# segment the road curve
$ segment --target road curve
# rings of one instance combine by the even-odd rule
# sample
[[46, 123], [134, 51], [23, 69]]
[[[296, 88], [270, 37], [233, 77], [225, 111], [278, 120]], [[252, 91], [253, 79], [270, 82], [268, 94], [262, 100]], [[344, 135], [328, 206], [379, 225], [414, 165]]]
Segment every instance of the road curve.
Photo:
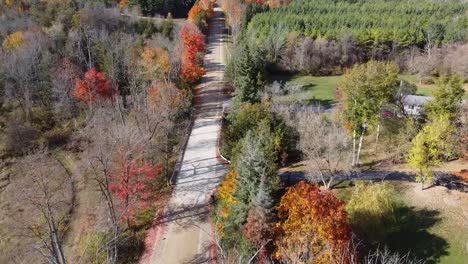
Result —
[[219, 184], [226, 171], [226, 166], [218, 160], [217, 144], [221, 124], [224, 78], [224, 71], [225, 65], [224, 56], [223, 30], [225, 25], [223, 11], [216, 5], [214, 18], [211, 20], [208, 38], [207, 51], [204, 61], [207, 72], [197, 89], [196, 112], [193, 127], [183, 156], [181, 169], [177, 176], [173, 194], [170, 200], [168, 207], [160, 219], [157, 227], [159, 231], [154, 232], [154, 244], [141, 259], [140, 264], [154, 264], [209, 263], [212, 256], [212, 231], [209, 222], [209, 210], [211, 203], [211, 195]]

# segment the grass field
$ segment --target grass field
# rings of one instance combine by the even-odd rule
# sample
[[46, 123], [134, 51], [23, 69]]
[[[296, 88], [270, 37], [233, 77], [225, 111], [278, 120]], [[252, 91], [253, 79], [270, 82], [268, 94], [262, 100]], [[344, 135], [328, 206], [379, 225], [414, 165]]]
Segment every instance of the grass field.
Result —
[[[468, 194], [455, 191], [449, 191], [442, 187], [435, 187], [422, 191], [419, 184], [399, 181], [390, 182], [399, 196], [397, 199], [400, 203], [394, 214], [396, 225], [383, 227], [387, 233], [384, 243], [391, 251], [397, 251], [404, 254], [408, 252], [429, 263], [456, 264], [468, 263], [468, 225], [467, 221], [468, 213]], [[349, 187], [341, 186], [345, 188], [335, 190], [338, 196], [345, 201], [348, 200], [353, 187]]]
[[303, 104], [308, 105], [314, 104], [323, 106], [328, 107], [335, 102], [335, 91], [338, 83], [342, 76], [325, 76], [321, 77], [311, 76], [298, 76], [276, 75], [278, 76], [273, 76], [268, 80], [272, 82], [276, 81], [284, 83], [290, 85], [298, 85], [302, 87], [302, 91], [293, 96], [283, 96], [275, 99], [278, 103], [287, 103], [294, 100], [300, 100]]
[[[300, 85], [302, 88], [301, 92], [293, 96], [283, 96], [276, 98], [276, 102], [281, 103], [288, 103], [292, 101], [301, 101], [304, 105], [318, 104], [325, 107], [328, 107], [335, 102], [335, 91], [338, 83], [342, 78], [342, 76], [310, 76], [308, 75], [304, 76], [298, 75], [294, 76], [282, 75], [277, 75], [268, 77], [269, 82], [277, 81], [283, 83], [291, 85]], [[400, 78], [417, 86], [417, 94], [420, 95], [431, 96], [436, 87], [434, 84], [421, 84], [417, 76], [413, 75], [400, 75]], [[468, 101], [468, 84], [465, 84], [465, 94], [464, 99]]]

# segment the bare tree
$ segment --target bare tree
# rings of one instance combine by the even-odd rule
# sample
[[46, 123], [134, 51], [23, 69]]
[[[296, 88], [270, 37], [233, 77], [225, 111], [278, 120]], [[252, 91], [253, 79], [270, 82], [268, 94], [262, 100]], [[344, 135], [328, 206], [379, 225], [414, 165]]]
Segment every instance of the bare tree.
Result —
[[320, 180], [326, 188], [330, 188], [333, 181], [336, 177], [348, 175], [352, 169], [349, 163], [352, 154], [350, 147], [350, 143], [345, 130], [339, 123], [334, 121], [319, 113], [309, 112], [298, 113], [297, 122], [297, 126], [300, 136], [300, 148], [309, 161], [308, 168], [308, 172], [312, 180]]
[[72, 117], [74, 112], [76, 109], [75, 101], [73, 95], [74, 88], [76, 81], [80, 78], [81, 72], [80, 68], [76, 65], [69, 59], [65, 58], [61, 62], [58, 66], [53, 69], [52, 74], [52, 90], [55, 112], [59, 115], [63, 117], [68, 118]]
[[385, 250], [377, 249], [374, 252], [370, 252], [364, 259], [362, 263], [365, 264], [421, 264], [426, 263], [423, 261], [413, 257], [408, 253], [404, 255], [401, 255], [397, 253], [394, 253], [390, 252], [387, 248], [383, 249]]
[[6, 96], [11, 100], [18, 102], [22, 110], [27, 121], [30, 121], [33, 104], [40, 99], [41, 92], [40, 88], [44, 88], [43, 83], [46, 78], [43, 69], [46, 50], [48, 44], [43, 36], [39, 34], [26, 33], [25, 36], [25, 42], [21, 48], [7, 54], [3, 57], [2, 70], [3, 76], [5, 83]]
[[40, 215], [41, 222], [31, 222], [27, 227], [31, 236], [35, 238], [38, 242], [35, 248], [50, 264], [65, 264], [66, 260], [63, 249], [64, 226], [68, 217], [67, 208], [69, 211], [71, 196], [70, 192], [71, 180], [63, 170], [58, 162], [49, 156], [46, 151], [40, 151], [27, 157], [21, 162], [21, 173], [25, 176], [23, 185], [24, 189], [21, 193], [22, 197], [33, 209], [32, 215]]

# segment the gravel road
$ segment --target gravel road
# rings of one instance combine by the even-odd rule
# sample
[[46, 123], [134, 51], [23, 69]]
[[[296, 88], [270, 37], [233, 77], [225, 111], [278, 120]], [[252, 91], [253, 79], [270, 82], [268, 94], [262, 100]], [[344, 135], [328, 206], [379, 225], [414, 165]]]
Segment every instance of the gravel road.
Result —
[[211, 203], [211, 195], [220, 182], [226, 171], [226, 167], [218, 160], [217, 146], [222, 114], [224, 69], [225, 65], [223, 36], [224, 22], [223, 12], [216, 5], [215, 10], [215, 17], [211, 20], [208, 38], [207, 52], [205, 56], [205, 66], [207, 73], [203, 78], [197, 92], [196, 115], [192, 130], [183, 156], [181, 169], [177, 176], [174, 192], [167, 209], [158, 224], [159, 231], [155, 232], [154, 238], [155, 242], [153, 248], [144, 255], [140, 263], [150, 264], [157, 263], [171, 264], [188, 263], [209, 263], [212, 256], [212, 241], [211, 237], [212, 231], [209, 222], [209, 210]]

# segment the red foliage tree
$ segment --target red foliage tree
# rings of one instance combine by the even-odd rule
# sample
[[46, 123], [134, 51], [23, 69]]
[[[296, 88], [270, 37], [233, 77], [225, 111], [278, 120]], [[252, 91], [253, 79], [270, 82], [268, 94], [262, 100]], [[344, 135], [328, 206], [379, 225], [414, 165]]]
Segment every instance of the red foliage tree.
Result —
[[[280, 259], [286, 262], [323, 263], [334, 263], [337, 258], [342, 258], [343, 252], [350, 243], [351, 237], [351, 230], [345, 210], [345, 204], [334, 196], [333, 193], [326, 191], [321, 191], [317, 186], [303, 182], [301, 182], [288, 190], [281, 200], [280, 204], [277, 208], [279, 221], [277, 228], [278, 233], [275, 243], [277, 248], [275, 256]], [[347, 263], [345, 259], [343, 263]]]
[[204, 52], [205, 48], [204, 36], [200, 31], [194, 24], [190, 23], [186, 23], [183, 27], [180, 34], [183, 43], [184, 51], [182, 59], [182, 69], [181, 76], [182, 80], [188, 83], [193, 83], [199, 80], [206, 72], [201, 66], [200, 56]]
[[81, 80], [76, 81], [75, 85], [74, 96], [77, 100], [83, 101], [89, 105], [94, 103], [100, 100], [110, 100], [114, 97], [116, 92], [112, 87], [110, 83], [106, 79], [103, 73], [99, 72], [94, 68], [93, 68], [86, 72], [84, 78]]
[[154, 182], [161, 173], [161, 166], [152, 166], [144, 161], [142, 158], [135, 158], [124, 148], [119, 151], [115, 163], [116, 165], [110, 173], [109, 177], [110, 181], [109, 187], [111, 191], [118, 199], [121, 205], [121, 210], [120, 219], [127, 222], [127, 224], [130, 228], [134, 223], [136, 214], [149, 208], [150, 203], [155, 200], [154, 192], [152, 187]]

